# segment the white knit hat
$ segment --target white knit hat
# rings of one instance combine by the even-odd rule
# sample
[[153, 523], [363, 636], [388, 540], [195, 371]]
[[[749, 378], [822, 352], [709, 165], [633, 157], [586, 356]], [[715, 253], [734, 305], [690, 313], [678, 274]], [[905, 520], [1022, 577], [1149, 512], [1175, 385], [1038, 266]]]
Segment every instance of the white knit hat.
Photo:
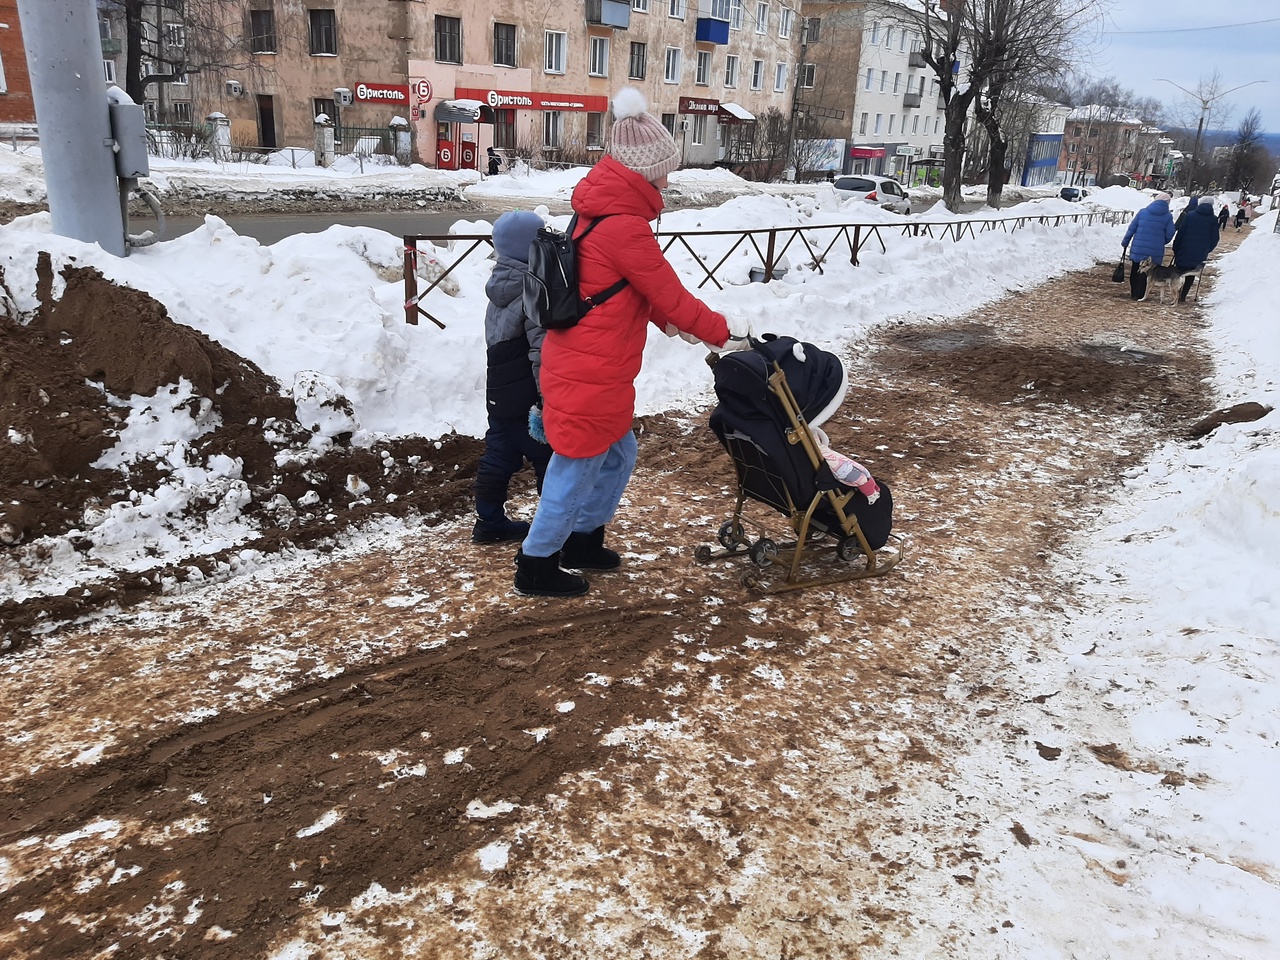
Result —
[[606, 152], [623, 165], [638, 173], [651, 183], [676, 170], [680, 163], [680, 148], [659, 120], [647, 112], [643, 93], [634, 87], [623, 87], [613, 98], [614, 122]]

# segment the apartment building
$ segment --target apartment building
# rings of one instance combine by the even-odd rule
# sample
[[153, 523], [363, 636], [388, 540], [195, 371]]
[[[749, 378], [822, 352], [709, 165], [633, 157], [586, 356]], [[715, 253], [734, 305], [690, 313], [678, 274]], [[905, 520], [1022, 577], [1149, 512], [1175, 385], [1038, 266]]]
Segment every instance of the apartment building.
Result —
[[844, 138], [843, 155], [839, 172], [888, 175], [909, 182], [913, 169], [924, 167], [931, 158], [940, 161], [945, 122], [938, 81], [920, 54], [923, 41], [911, 11], [898, 3], [873, 1], [868, 3], [806, 2], [804, 8], [807, 24], [804, 75], [797, 89], [797, 111], [809, 110], [821, 120], [822, 136]]
[[1110, 176], [1128, 175], [1138, 162], [1139, 138], [1144, 126], [1143, 122], [1120, 108], [1104, 105], [1092, 104], [1075, 108], [1068, 119], [1063, 139], [1063, 147], [1059, 168], [1065, 182], [1086, 185], [1105, 182]]
[[25, 128], [35, 123], [34, 107], [16, 0], [0, 0], [0, 124], [8, 128]]
[[[169, 83], [158, 85], [154, 116], [199, 119], [217, 111], [230, 119], [233, 142], [269, 147], [312, 144], [315, 116], [325, 114], [342, 130], [385, 129], [396, 117], [409, 123], [418, 161], [443, 168], [478, 168], [489, 145], [505, 152], [582, 162], [604, 148], [610, 95], [626, 83], [639, 87], [683, 148], [686, 167], [745, 157], [755, 136], [754, 121], [772, 108], [789, 115], [799, 39], [797, 7], [779, 0], [579, 0], [569, 7], [516, 0], [424, 4], [394, 0], [247, 0], [222, 7], [223, 19], [217, 24], [195, 23], [190, 9], [183, 24], [190, 71], [184, 77], [188, 98]], [[165, 42], [169, 11], [177, 18], [179, 2], [162, 0], [154, 8], [158, 44]]]

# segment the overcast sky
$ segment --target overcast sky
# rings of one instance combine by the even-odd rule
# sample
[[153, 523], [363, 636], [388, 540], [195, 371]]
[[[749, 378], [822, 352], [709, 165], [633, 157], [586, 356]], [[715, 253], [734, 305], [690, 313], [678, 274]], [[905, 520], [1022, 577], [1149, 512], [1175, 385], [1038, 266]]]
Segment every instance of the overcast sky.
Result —
[[[1275, 71], [1280, 59], [1280, 5], [1273, 0], [1114, 0], [1100, 39], [1093, 46], [1093, 63], [1084, 65], [1087, 72], [1097, 76], [1112, 76], [1141, 96], [1154, 96], [1171, 109], [1186, 98], [1174, 86], [1154, 80], [1162, 77], [1191, 90], [1217, 67], [1221, 75], [1223, 91], [1256, 80], [1268, 80], [1227, 95], [1221, 102], [1233, 108], [1220, 125], [1233, 129], [1251, 106], [1260, 109], [1264, 131], [1280, 133], [1280, 72]], [[1189, 113], [1193, 120], [1199, 116], [1198, 106]]]

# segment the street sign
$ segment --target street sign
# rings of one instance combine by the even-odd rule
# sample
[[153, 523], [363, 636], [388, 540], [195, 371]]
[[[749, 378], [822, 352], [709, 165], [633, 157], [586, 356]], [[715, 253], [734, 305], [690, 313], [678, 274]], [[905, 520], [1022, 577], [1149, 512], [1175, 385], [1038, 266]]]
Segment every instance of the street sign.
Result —
[[428, 103], [432, 98], [432, 86], [428, 79], [421, 79], [415, 82], [415, 92], [419, 103]]

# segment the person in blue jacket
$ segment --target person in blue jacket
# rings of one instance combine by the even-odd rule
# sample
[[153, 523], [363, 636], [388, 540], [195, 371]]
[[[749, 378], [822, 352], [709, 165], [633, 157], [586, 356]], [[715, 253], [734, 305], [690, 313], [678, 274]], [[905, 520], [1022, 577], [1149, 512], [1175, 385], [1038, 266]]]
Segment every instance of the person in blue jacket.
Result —
[[1170, 194], [1162, 192], [1145, 208], [1138, 213], [1130, 224], [1123, 238], [1123, 245], [1131, 262], [1130, 275], [1131, 295], [1133, 300], [1140, 300], [1146, 294], [1147, 276], [1136, 268], [1144, 259], [1151, 258], [1158, 266], [1163, 264], [1165, 247], [1175, 236], [1175, 223], [1169, 208]]
[[[1206, 198], [1193, 210], [1189, 210], [1178, 229], [1173, 241], [1174, 261], [1176, 267], [1185, 270], [1201, 266], [1206, 262], [1210, 252], [1217, 246], [1220, 238], [1219, 219], [1214, 213], [1212, 201]], [[1185, 302], [1188, 293], [1196, 278], [1188, 275], [1184, 280], [1178, 296], [1178, 302]]]

